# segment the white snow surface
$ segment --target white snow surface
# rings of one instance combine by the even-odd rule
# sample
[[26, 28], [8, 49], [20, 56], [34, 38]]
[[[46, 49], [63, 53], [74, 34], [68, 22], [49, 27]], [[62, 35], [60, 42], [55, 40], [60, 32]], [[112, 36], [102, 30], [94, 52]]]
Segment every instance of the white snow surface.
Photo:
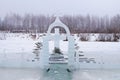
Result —
[[[109, 64], [113, 65], [111, 64], [115, 64], [119, 65], [116, 67], [119, 67], [120, 65], [120, 42], [92, 42], [94, 41], [90, 42], [87, 42], [79, 41], [79, 38], [75, 36], [76, 37], [74, 37], [76, 41], [75, 42], [78, 46], [78, 50], [76, 50], [77, 54], [80, 55], [78, 54], [83, 54], [85, 58], [95, 58], [96, 64], [105, 64], [105, 65]], [[30, 34], [14, 33], [8, 33], [10, 34], [6, 34], [5, 37], [6, 37], [5, 40], [0, 40], [0, 57], [2, 57], [6, 55], [7, 56], [9, 57], [7, 58], [12, 58], [16, 60], [20, 59], [22, 55], [19, 57], [15, 54], [23, 53], [27, 53], [23, 55], [27, 56], [25, 58], [31, 59], [30, 58], [32, 59], [36, 56], [32, 53], [33, 51], [34, 48], [35, 50], [35, 43], [38, 42], [42, 42], [42, 35], [40, 38], [39, 36], [43, 34], [37, 34], [37, 39], [32, 39], [30, 35]], [[66, 54], [68, 46], [68, 42], [62, 41], [60, 41], [60, 48], [63, 53]], [[51, 54], [54, 48], [54, 43], [55, 42], [51, 41], [49, 43], [49, 49], [50, 49], [49, 51]], [[0, 63], [2, 61], [1, 59]], [[83, 65], [85, 66], [84, 63]], [[81, 65], [82, 67], [82, 64]], [[87, 65], [86, 66], [87, 68]], [[89, 66], [90, 68], [90, 65]]]

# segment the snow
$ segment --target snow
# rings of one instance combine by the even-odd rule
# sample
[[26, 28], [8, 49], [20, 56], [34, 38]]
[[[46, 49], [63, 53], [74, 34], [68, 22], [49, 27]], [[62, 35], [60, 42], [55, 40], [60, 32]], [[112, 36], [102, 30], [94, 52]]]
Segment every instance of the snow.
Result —
[[[98, 66], [100, 68], [101, 66], [105, 68], [110, 67], [112, 67], [119, 68], [120, 64], [120, 48], [120, 42], [102, 42], [84, 41], [80, 41], [79, 38], [76, 34], [75, 37], [74, 37], [76, 41], [75, 40], [76, 45], [77, 43], [78, 49], [77, 51], [76, 49], [77, 55], [81, 54], [85, 56], [81, 57], [78, 58], [86, 58], [91, 59], [89, 58], [94, 58], [96, 62], [96, 64], [90, 63], [89, 64], [81, 63], [78, 65], [77, 66], [82, 68], [86, 68], [90, 67], [90, 68], [94, 66]], [[31, 34], [14, 33], [8, 33], [10, 34], [5, 34], [5, 40], [0, 40], [0, 56], [1, 60], [0, 62], [0, 66], [3, 65], [3, 61], [7, 63], [5, 64], [11, 63], [10, 61], [14, 62], [14, 66], [16, 62], [14, 61], [18, 60], [20, 61], [19, 65], [23, 65], [21, 64], [21, 60], [22, 58], [23, 62], [25, 61], [32, 62], [34, 60], [35, 56], [35, 54], [33, 52], [35, 48], [35, 43], [38, 42], [42, 42], [42, 36], [39, 36], [43, 34], [37, 34], [37, 39], [33, 39], [31, 36]], [[63, 54], [67, 55], [68, 47], [68, 42], [66, 41], [62, 41], [61, 39], [60, 44], [60, 48], [63, 53]], [[54, 43], [53, 41], [49, 41], [49, 52], [52, 53], [54, 48]], [[35, 60], [35, 62], [30, 64], [29, 62], [29, 66], [34, 64], [34, 66], [40, 67], [37, 65], [41, 64]], [[92, 34], [91, 36], [94, 38]], [[96, 35], [95, 35], [96, 37], [98, 36]], [[95, 39], [90, 39], [93, 40]], [[28, 63], [24, 63], [26, 64]], [[42, 52], [42, 49], [41, 50]], [[40, 53], [41, 55], [41, 52]]]
[[30, 34], [8, 34], [7, 33], [6, 38], [5, 40], [0, 40], [0, 46], [1, 44], [0, 49], [0, 53], [16, 53], [27, 52], [31, 52], [34, 48], [35, 44], [37, 41], [31, 39]]
[[[48, 76], [43, 76], [43, 75], [42, 71], [40, 69], [36, 69], [40, 67], [40, 62], [35, 60], [35, 54], [33, 54], [33, 49], [35, 49], [35, 43], [38, 42], [42, 42], [42, 34], [38, 34], [39, 37], [36, 39], [32, 39], [30, 35], [31, 34], [23, 34], [19, 33], [15, 34], [16, 33], [12, 33], [8, 34], [5, 34], [5, 38], [1, 40], [0, 41], [0, 75], [2, 80], [43, 80]], [[97, 63], [85, 63], [87, 62], [80, 63], [82, 62], [77, 63], [77, 66], [81, 69], [76, 71], [75, 71], [72, 76], [74, 78], [71, 80], [120, 80], [120, 58], [120, 42], [94, 42], [95, 38], [93, 35], [92, 38], [89, 42], [84, 41], [80, 41], [78, 36], [76, 35], [74, 36], [75, 40], [76, 46], [78, 46], [76, 50], [78, 56], [80, 54], [85, 56], [78, 57], [81, 58], [85, 58], [89, 59], [94, 58], [96, 62]], [[67, 55], [68, 42], [60, 40], [60, 48], [62, 52], [66, 55]], [[54, 48], [54, 43], [53, 41], [49, 41], [49, 47], [50, 49], [49, 51], [51, 54]], [[63, 80], [64, 80], [64, 77], [59, 77]], [[53, 80], [48, 78], [47, 78], [47, 80]], [[44, 75], [48, 75], [47, 73]], [[53, 76], [51, 72], [50, 74]], [[59, 73], [56, 75], [60, 75]], [[28, 68], [29, 66], [30, 68], [30, 69]], [[93, 69], [96, 68], [98, 69]], [[34, 59], [34, 63], [33, 61]], [[110, 67], [110, 71], [109, 69]], [[96, 36], [97, 38], [97, 35]], [[40, 53], [41, 55], [41, 52]], [[5, 68], [6, 67], [8, 68]], [[10, 68], [11, 67], [13, 68]], [[17, 68], [14, 68], [15, 67]], [[24, 67], [26, 68], [23, 68]]]

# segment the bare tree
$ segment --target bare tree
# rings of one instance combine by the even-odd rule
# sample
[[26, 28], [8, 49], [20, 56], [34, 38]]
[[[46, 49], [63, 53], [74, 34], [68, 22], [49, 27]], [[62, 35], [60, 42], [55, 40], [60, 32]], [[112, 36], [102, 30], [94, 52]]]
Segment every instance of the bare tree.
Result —
[[[67, 25], [72, 33], [120, 33], [120, 16], [119, 14], [113, 17], [103, 16], [104, 17], [92, 16], [88, 14], [89, 15], [84, 16], [80, 15], [75, 16], [71, 16], [65, 15], [59, 19], [66, 25]], [[36, 31], [39, 32], [43, 33], [46, 32], [49, 26], [55, 19], [55, 17], [53, 16], [38, 15], [34, 15], [28, 14], [24, 15], [23, 17], [17, 14], [9, 14], [11, 15], [6, 15], [4, 19], [1, 21], [0, 19], [0, 30], [9, 30], [13, 32], [15, 30], [26, 30], [24, 31], [29, 32], [31, 31], [36, 32]], [[64, 32], [64, 29], [61, 28], [61, 31]]]

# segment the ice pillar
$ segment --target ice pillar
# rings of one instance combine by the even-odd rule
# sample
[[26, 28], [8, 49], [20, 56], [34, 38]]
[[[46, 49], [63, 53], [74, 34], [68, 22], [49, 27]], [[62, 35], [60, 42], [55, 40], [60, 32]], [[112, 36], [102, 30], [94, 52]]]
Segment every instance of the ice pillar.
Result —
[[74, 61], [75, 63], [74, 58], [75, 51], [74, 46], [74, 37], [72, 36], [67, 37], [70, 39], [68, 39], [69, 43], [68, 46], [69, 44], [68, 49], [68, 65], [70, 66], [74, 66]]
[[42, 62], [42, 66], [43, 68], [47, 68], [49, 65], [49, 40], [48, 42], [49, 38], [48, 36], [44, 37], [43, 38], [43, 50], [41, 54], [42, 54], [41, 57]]

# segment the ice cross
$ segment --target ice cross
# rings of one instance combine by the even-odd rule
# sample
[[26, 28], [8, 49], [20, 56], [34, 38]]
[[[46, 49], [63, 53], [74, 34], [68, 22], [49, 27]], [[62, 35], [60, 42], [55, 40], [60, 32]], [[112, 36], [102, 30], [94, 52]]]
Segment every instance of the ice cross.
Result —
[[59, 28], [55, 28], [55, 32], [54, 41], [55, 39], [54, 43], [54, 47], [59, 48], [59, 43], [60, 39]]

